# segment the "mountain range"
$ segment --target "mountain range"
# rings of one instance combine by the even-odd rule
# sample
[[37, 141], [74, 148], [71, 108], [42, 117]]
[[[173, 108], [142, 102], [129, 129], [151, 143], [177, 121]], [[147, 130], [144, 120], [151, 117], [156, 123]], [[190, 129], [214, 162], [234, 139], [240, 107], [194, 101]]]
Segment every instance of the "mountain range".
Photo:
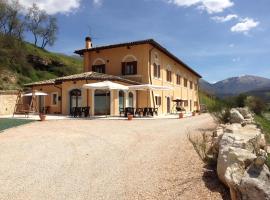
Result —
[[256, 96], [260, 96], [264, 98], [264, 99], [269, 97], [270, 100], [270, 79], [262, 77], [249, 75], [245, 75], [245, 76], [236, 77], [232, 77], [212, 84], [203, 79], [200, 80], [200, 89], [205, 92], [215, 95], [221, 98], [231, 96], [235, 96], [242, 93], [252, 94], [256, 94]]

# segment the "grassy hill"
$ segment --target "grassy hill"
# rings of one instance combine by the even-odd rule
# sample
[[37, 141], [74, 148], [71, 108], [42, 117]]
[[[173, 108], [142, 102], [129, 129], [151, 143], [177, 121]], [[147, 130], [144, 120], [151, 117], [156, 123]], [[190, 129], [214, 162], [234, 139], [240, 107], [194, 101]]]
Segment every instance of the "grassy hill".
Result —
[[211, 95], [205, 92], [201, 91], [199, 92], [200, 104], [202, 104], [206, 107], [208, 111], [213, 112], [220, 110], [227, 105], [226, 104], [223, 100], [221, 100], [213, 95]]
[[58, 77], [82, 72], [82, 59], [72, 56], [68, 56], [61, 54], [53, 53], [37, 47], [29, 43], [18, 40], [12, 37], [0, 35], [0, 90], [11, 89], [17, 89], [22, 87], [26, 83]]

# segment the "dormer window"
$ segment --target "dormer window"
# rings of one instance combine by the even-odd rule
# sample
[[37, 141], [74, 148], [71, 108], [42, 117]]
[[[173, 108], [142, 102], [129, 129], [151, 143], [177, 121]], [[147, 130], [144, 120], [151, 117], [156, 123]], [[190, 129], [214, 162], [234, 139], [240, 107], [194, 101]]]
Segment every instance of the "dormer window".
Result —
[[137, 61], [134, 61], [130, 62], [122, 62], [122, 75], [133, 75], [137, 74]]
[[105, 75], [105, 64], [101, 64], [103, 65], [93, 65], [92, 67], [92, 71], [100, 73], [104, 73]]

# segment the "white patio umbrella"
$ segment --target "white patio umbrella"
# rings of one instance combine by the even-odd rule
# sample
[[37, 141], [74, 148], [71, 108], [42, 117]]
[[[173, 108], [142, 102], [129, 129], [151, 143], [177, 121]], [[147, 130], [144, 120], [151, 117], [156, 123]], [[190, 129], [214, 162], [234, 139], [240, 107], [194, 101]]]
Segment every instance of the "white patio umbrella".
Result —
[[102, 82], [92, 83], [88, 84], [84, 84], [83, 87], [84, 88], [88, 89], [92, 89], [109, 90], [128, 90], [129, 88], [130, 87], [120, 84], [109, 81], [104, 81]]
[[[108, 90], [127, 90], [129, 89], [128, 86], [127, 86], [120, 84], [109, 81], [104, 81], [102, 82], [92, 83], [88, 84], [84, 84], [83, 87], [83, 88], [87, 89], [91, 89]], [[106, 93], [106, 108], [107, 106], [107, 91]], [[107, 117], [107, 112], [106, 115]]]
[[[173, 88], [168, 86], [163, 86], [148, 84], [144, 84], [140, 85], [135, 85], [129, 86], [129, 90], [140, 90], [155, 91], [166, 91], [173, 90]], [[147, 107], [148, 105], [148, 97], [150, 96], [147, 96]], [[149, 95], [149, 93], [146, 94]]]
[[38, 92], [33, 92], [24, 94], [21, 96], [35, 96], [33, 95], [38, 96], [47, 96], [48, 94], [43, 92], [37, 91]]
[[164, 91], [173, 90], [173, 88], [168, 86], [161, 86], [149, 84], [144, 84], [140, 85], [135, 85], [129, 86], [129, 89], [132, 90], [147, 90], [156, 91], [154, 90]]

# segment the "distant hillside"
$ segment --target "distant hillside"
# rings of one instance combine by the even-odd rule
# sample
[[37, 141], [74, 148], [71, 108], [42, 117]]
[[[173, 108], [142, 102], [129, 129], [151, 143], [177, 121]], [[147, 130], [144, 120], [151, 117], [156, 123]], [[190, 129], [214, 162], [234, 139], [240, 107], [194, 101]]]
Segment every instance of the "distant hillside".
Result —
[[82, 72], [82, 59], [74, 56], [67, 56], [62, 54], [54, 53], [45, 50], [37, 47], [29, 43], [20, 41], [14, 38], [0, 35], [0, 90], [7, 89], [14, 89], [21, 88], [24, 83], [48, 79]]
[[[246, 93], [252, 91], [253, 94], [262, 95], [261, 92], [266, 92], [264, 93], [268, 94], [270, 86], [270, 79], [262, 77], [247, 75], [246, 76], [236, 77], [229, 78], [222, 81], [220, 81], [214, 84], [211, 84], [204, 80], [201, 80], [200, 83], [201, 90], [211, 94], [215, 94], [217, 96], [223, 98], [221, 97], [233, 96], [237, 95], [241, 93]], [[264, 97], [265, 99], [265, 95], [263, 95]]]
[[263, 99], [267, 102], [270, 102], [270, 85], [268, 88], [264, 88], [251, 91], [247, 92], [246, 94], [253, 96], [257, 96]]
[[215, 94], [215, 90], [216, 91], [214, 86], [212, 86], [214, 85], [208, 82], [203, 79], [200, 79], [199, 84], [200, 90], [203, 91], [204, 91], [209, 94]]

